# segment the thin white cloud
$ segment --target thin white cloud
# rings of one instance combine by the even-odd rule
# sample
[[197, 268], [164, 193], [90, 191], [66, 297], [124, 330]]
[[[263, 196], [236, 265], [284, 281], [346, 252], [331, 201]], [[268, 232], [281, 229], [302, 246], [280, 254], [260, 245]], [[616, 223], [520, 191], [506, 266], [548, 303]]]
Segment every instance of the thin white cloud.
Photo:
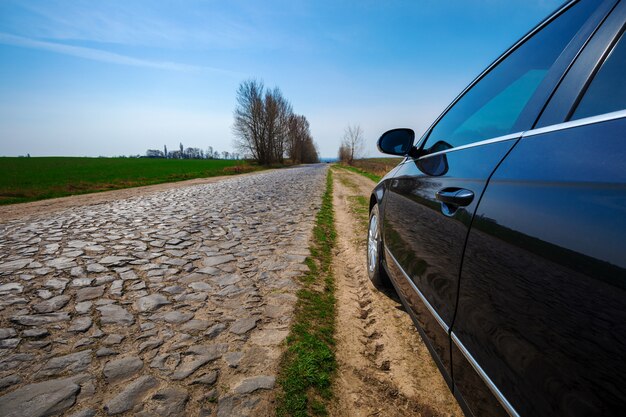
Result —
[[69, 55], [91, 60], [116, 64], [157, 69], [190, 72], [213, 72], [236, 76], [240, 76], [243, 74], [236, 72], [212, 67], [191, 65], [165, 61], [156, 61], [141, 59], [119, 54], [97, 49], [37, 40], [5, 33], [0, 32], [0, 44], [50, 51], [62, 54]]
[[1, 0], [8, 2], [13, 13], [7, 13], [4, 24], [8, 25], [3, 31], [34, 38], [62, 41], [73, 40], [126, 45], [153, 46], [157, 45], [168, 48], [203, 49], [211, 48], [224, 49], [235, 49], [258, 46], [260, 41], [267, 45], [272, 45], [280, 40], [257, 28], [258, 24], [253, 22], [235, 5], [222, 6], [204, 1], [187, 3], [185, 7], [178, 7], [174, 4], [167, 2], [137, 1], [113, 1], [99, 2], [75, 0], [70, 2], [50, 0], [45, 2], [25, 0]]

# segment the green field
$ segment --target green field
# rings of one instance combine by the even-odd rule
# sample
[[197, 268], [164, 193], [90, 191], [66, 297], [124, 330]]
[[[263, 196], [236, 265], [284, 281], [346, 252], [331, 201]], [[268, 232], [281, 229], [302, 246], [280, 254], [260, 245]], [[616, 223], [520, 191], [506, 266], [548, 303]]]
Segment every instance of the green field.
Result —
[[71, 195], [111, 190], [145, 185], [253, 171], [261, 168], [242, 161], [228, 160], [177, 160], [130, 158], [41, 157], [23, 158], [0, 157], [0, 205], [24, 202]]

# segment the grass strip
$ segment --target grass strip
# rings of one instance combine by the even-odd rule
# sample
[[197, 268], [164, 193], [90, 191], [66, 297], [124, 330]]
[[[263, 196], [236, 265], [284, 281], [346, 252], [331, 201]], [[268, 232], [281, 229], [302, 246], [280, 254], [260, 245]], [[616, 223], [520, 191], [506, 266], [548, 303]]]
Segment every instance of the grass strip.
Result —
[[364, 170], [356, 167], [347, 165], [340, 164], [336, 164], [334, 165], [343, 169], [357, 173], [376, 182], [380, 181], [382, 177], [373, 173]]
[[367, 229], [369, 221], [369, 200], [365, 196], [359, 195], [349, 195], [348, 199], [350, 210], [355, 216], [357, 218], [359, 226], [363, 226]]
[[326, 405], [332, 396], [331, 381], [336, 368], [334, 330], [335, 332], [335, 310], [336, 306], [334, 280], [331, 267], [332, 259], [332, 250], [335, 244], [336, 236], [332, 198], [333, 176], [329, 169], [326, 180], [326, 186], [321, 208], [317, 214], [310, 249], [311, 255], [306, 262], [310, 269], [301, 279], [304, 288], [298, 290], [294, 321], [289, 335], [286, 340], [287, 350], [283, 356], [278, 380], [281, 390], [278, 396], [277, 416], [319, 416], [328, 415]]
[[364, 246], [367, 242], [367, 234], [369, 219], [369, 199], [361, 195], [351, 195], [347, 197], [348, 201], [349, 209], [357, 221], [355, 225], [358, 231], [356, 241], [359, 246]]

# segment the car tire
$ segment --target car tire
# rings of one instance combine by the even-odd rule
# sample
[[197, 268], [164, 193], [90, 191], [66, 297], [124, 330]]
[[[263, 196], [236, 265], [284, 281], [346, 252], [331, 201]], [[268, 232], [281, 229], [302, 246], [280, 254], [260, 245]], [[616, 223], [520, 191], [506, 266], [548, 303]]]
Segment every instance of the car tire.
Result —
[[369, 279], [377, 289], [385, 289], [390, 286], [390, 282], [382, 263], [383, 246], [382, 239], [380, 221], [380, 213], [377, 203], [370, 212], [368, 230], [367, 257], [367, 267]]

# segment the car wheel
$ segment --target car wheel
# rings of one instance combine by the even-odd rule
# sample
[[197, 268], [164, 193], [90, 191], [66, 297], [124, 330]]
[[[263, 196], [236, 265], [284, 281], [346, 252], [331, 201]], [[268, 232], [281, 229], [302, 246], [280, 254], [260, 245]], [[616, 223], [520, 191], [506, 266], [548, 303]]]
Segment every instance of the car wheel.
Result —
[[377, 203], [371, 210], [369, 220], [368, 235], [367, 258], [367, 266], [369, 279], [376, 288], [388, 288], [390, 283], [382, 264], [383, 247], [382, 242], [380, 222], [380, 215]]

